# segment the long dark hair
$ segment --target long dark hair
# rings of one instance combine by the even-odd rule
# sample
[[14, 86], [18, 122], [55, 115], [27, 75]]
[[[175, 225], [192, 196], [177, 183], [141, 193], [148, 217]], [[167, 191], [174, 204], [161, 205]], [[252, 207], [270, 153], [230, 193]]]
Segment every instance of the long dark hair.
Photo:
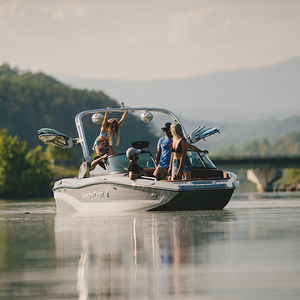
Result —
[[[108, 126], [107, 127], [108, 136], [109, 144], [112, 145], [112, 139], [114, 134], [116, 135], [117, 141], [116, 145], [118, 145], [120, 140], [119, 127], [119, 123], [117, 119], [116, 118], [112, 118], [108, 120], [107, 123]], [[115, 124], [116, 124], [115, 131], [114, 133], [111, 125], [114, 123]]]

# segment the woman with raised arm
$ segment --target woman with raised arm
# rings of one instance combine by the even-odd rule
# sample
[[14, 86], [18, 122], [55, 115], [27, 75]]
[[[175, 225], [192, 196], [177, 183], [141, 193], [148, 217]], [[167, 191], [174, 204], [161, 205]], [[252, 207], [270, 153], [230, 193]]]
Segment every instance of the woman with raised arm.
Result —
[[176, 122], [172, 123], [170, 128], [173, 136], [171, 147], [171, 152], [172, 152], [170, 161], [169, 170], [169, 174], [171, 174], [171, 180], [180, 180], [182, 179], [186, 180], [191, 178], [191, 174], [192, 168], [189, 158], [187, 156], [188, 145], [187, 141], [184, 137], [181, 125]]
[[[105, 142], [109, 149], [109, 155], [114, 155], [115, 153], [113, 146], [113, 136], [115, 135], [117, 140], [116, 145], [118, 145], [120, 140], [120, 128], [123, 124], [128, 114], [128, 111], [125, 111], [119, 121], [115, 118], [112, 118], [108, 119], [108, 114], [110, 113], [106, 111], [100, 132], [100, 134], [96, 139], [94, 143], [93, 149], [97, 151], [97, 146], [98, 148], [101, 142]], [[107, 107], [108, 110], [111, 107]]]

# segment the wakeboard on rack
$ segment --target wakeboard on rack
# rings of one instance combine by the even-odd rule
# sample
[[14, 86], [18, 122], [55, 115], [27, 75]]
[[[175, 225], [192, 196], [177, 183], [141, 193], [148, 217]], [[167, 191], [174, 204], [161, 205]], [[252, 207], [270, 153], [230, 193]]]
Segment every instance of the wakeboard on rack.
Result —
[[220, 133], [220, 129], [216, 127], [210, 128], [205, 128], [205, 126], [200, 126], [198, 127], [189, 133], [189, 138], [191, 142], [191, 143], [195, 143], [202, 139], [204, 140], [208, 137], [215, 134], [216, 133]]
[[49, 128], [43, 128], [39, 130], [38, 131], [38, 138], [43, 142], [47, 144], [53, 145], [64, 149], [70, 149], [74, 147], [78, 142], [78, 139], [73, 138], [66, 135], [53, 129]]

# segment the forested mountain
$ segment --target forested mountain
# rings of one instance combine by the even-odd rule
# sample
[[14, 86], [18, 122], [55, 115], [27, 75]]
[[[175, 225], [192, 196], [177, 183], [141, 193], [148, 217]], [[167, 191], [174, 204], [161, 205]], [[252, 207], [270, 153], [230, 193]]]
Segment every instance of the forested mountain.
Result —
[[[98, 108], [113, 107], [121, 107], [118, 102], [110, 98], [101, 91], [89, 91], [85, 89], [76, 89], [68, 86], [43, 73], [22, 72], [16, 68], [12, 68], [6, 64], [0, 65], [0, 109], [1, 113], [0, 124], [0, 128], [7, 128], [9, 134], [18, 136], [21, 141], [26, 141], [30, 148], [42, 143], [37, 139], [37, 130], [44, 127], [53, 128], [66, 134], [74, 137], [78, 136], [75, 126], [74, 119], [75, 115], [80, 111]], [[132, 114], [129, 115], [121, 130], [121, 142], [123, 141], [118, 151], [123, 150], [130, 146], [126, 141], [129, 140], [140, 140], [146, 138], [150, 140], [150, 144], [155, 147], [156, 143], [156, 137], [151, 132], [147, 124], [142, 122]], [[98, 133], [100, 128], [91, 122], [90, 117], [85, 121], [87, 128], [86, 135], [90, 145]], [[119, 117], [119, 115], [111, 114], [112, 117]], [[122, 135], [126, 130], [126, 138]]]

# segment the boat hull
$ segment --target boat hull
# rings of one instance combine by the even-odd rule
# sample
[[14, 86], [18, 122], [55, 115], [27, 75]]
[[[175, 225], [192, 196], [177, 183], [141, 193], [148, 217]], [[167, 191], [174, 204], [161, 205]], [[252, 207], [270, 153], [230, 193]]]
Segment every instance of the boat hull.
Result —
[[150, 210], [155, 211], [171, 211], [194, 210], [214, 210], [223, 209], [229, 202], [234, 191], [234, 189], [221, 189], [217, 190], [206, 190], [184, 191], [181, 192], [168, 202]]
[[223, 209], [229, 202], [233, 192], [237, 185], [234, 180], [213, 180], [186, 182], [166, 182], [140, 179], [133, 181], [127, 177], [121, 176], [111, 176], [109, 177], [100, 177], [81, 179], [65, 179], [56, 183], [53, 190], [57, 208], [57, 212], [75, 211], [80, 212], [135, 211], [135, 210], [154, 211], [206, 210], [219, 209]]
[[179, 193], [175, 191], [161, 190], [148, 187], [143, 187], [127, 185], [122, 185], [114, 183], [109, 183], [105, 184], [102, 183], [94, 185], [86, 186], [79, 188], [74, 188], [70, 187], [66, 188], [58, 189], [54, 191], [54, 197], [56, 201], [57, 212], [64, 211], [62, 212], [71, 211], [87, 212], [120, 211], [148, 210], [168, 201], [174, 198]]

